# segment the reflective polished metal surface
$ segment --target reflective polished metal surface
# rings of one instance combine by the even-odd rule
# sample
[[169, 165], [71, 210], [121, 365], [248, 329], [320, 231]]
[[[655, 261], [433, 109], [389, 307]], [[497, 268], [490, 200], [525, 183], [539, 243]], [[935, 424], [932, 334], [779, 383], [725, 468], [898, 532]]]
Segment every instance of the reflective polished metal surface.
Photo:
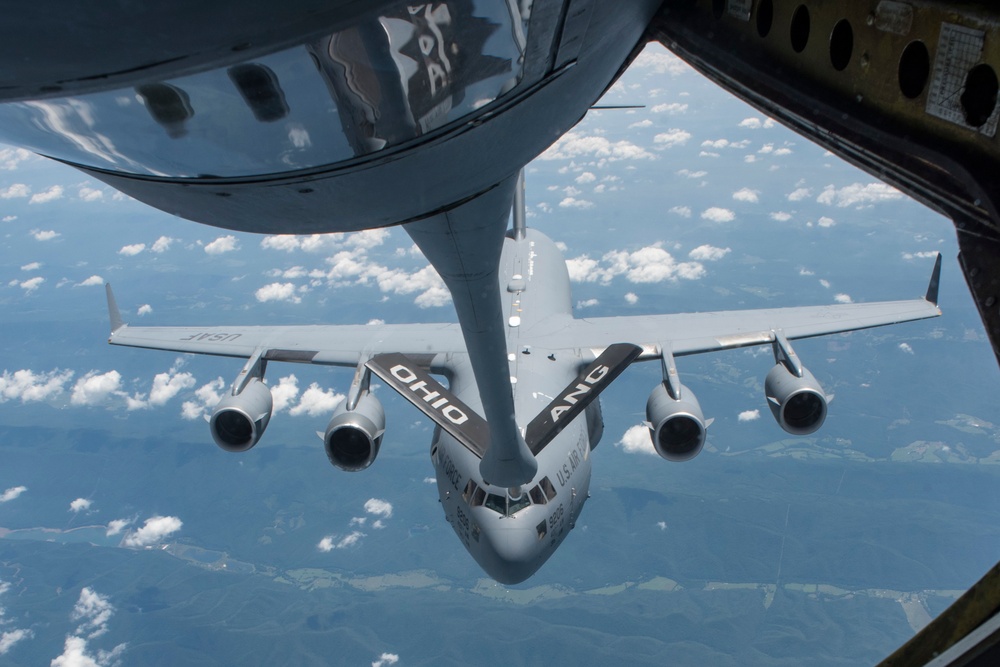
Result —
[[142, 176], [203, 179], [286, 173], [340, 162], [400, 145], [465, 117], [516, 88], [522, 79], [530, 4], [493, 0], [451, 0], [417, 6], [402, 2], [344, 30], [235, 65], [117, 90], [0, 105], [0, 139], [57, 159], [102, 170]]

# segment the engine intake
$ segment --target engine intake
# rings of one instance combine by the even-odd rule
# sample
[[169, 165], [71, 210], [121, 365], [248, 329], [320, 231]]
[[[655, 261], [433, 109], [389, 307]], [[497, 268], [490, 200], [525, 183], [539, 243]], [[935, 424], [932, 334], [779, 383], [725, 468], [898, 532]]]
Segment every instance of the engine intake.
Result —
[[382, 405], [376, 397], [366, 391], [360, 397], [354, 410], [348, 410], [346, 399], [336, 408], [324, 436], [324, 445], [328, 458], [333, 465], [346, 471], [353, 472], [362, 470], [370, 466], [377, 457], [385, 428], [385, 413]]
[[647, 420], [650, 426], [650, 436], [655, 450], [664, 459], [677, 462], [689, 460], [699, 454], [705, 443], [707, 427], [698, 400], [692, 391], [681, 384], [680, 399], [674, 399], [667, 390], [665, 384], [661, 383], [654, 388], [649, 397], [646, 408]]
[[821, 427], [826, 417], [829, 401], [818, 382], [806, 368], [802, 368], [802, 377], [798, 377], [789, 371], [784, 364], [778, 363], [768, 374], [765, 381], [765, 392], [769, 406], [775, 419], [782, 429], [793, 435], [805, 435], [813, 433]]
[[210, 430], [215, 443], [222, 449], [232, 452], [241, 452], [249, 450], [257, 443], [265, 430], [272, 413], [273, 401], [269, 388], [258, 378], [252, 378], [239, 394], [225, 396], [215, 408], [210, 419]]

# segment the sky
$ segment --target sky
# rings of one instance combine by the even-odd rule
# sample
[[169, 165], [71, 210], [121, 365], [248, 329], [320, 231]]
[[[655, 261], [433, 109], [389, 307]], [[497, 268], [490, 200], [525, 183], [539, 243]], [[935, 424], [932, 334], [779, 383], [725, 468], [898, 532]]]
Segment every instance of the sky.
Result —
[[[577, 316], [723, 310], [911, 298], [923, 295], [936, 252], [945, 255], [940, 302], [946, 315], [938, 320], [796, 344], [801, 359], [835, 398], [825, 428], [814, 438], [789, 441], [771, 419], [760, 388], [772, 361], [769, 350], [743, 350], [677, 361], [683, 381], [697, 393], [711, 425], [707, 450], [691, 463], [672, 464], [656, 459], [642, 421], [646, 394], [659, 380], [659, 368], [632, 368], [605, 396], [605, 436], [595, 455], [594, 492], [576, 532], [537, 577], [517, 590], [591, 591], [671, 578], [706, 596], [712, 581], [759, 591], [768, 611], [767, 586], [825, 585], [851, 591], [893, 590], [899, 625], [872, 644], [873, 656], [904, 640], [921, 615], [938, 613], [946, 596], [905, 598], [925, 589], [961, 590], [992, 564], [1000, 539], [989, 529], [1000, 434], [996, 425], [997, 366], [955, 260], [957, 250], [951, 223], [714, 87], [660, 47], [649, 47], [602, 102], [645, 105], [641, 109], [594, 111], [526, 168], [528, 221], [562, 244], [573, 285]], [[198, 572], [194, 547], [290, 580], [310, 568], [343, 576], [398, 577], [414, 568], [466, 594], [482, 576], [437, 512], [428, 454], [431, 426], [408, 406], [382, 392], [390, 420], [381, 458], [370, 470], [353, 476], [328, 468], [317, 438], [350, 382], [350, 372], [272, 364], [268, 378], [275, 401], [273, 418], [261, 444], [243, 459], [214, 449], [204, 420], [242, 364], [228, 360], [109, 348], [102, 285], [113, 283], [125, 320], [143, 324], [289, 324], [451, 321], [455, 318], [443, 283], [400, 229], [325, 236], [255, 236], [200, 226], [148, 208], [64, 166], [13, 147], [0, 151], [0, 306], [5, 314], [0, 351], [0, 424], [10, 456], [0, 471], [0, 545], [7, 549], [0, 575], [0, 655], [26, 664], [44, 657], [54, 665], [140, 664], [154, 633], [134, 601], [142, 577], [113, 581], [96, 570], [76, 573], [65, 587], [23, 559], [30, 543], [87, 544], [97, 562], [130, 557]], [[915, 524], [920, 543], [906, 544], [891, 520], [857, 523], [858, 513], [881, 489], [898, 503], [921, 493], [949, 495], [927, 472], [937, 466], [942, 479], [973, 474], [955, 501], [967, 514], [944, 513], [940, 523]], [[836, 504], [859, 481], [843, 520], [851, 537], [878, 546], [839, 567], [817, 556], [829, 539], [818, 526], [794, 480], [827, 480], [834, 480], [822, 503]], [[356, 644], [356, 664], [390, 665], [434, 659], [417, 640], [385, 631]], [[969, 531], [980, 535], [946, 573], [928, 560], [912, 578], [893, 578], [891, 551], [951, 555], [930, 545]], [[744, 505], [761, 508], [759, 535], [726, 509], [697, 509], [718, 499], [721, 479], [748, 485]], [[730, 657], [743, 655], [710, 626], [694, 630], [697, 642]], [[226, 532], [227, 516], [253, 523], [254, 541]], [[683, 559], [686, 544], [711, 553], [694, 573]], [[58, 465], [43, 457], [26, 432], [45, 433]], [[58, 602], [31, 602], [35, 583], [40, 591], [61, 587]], [[187, 464], [192, 455], [220, 476], [210, 481]], [[591, 562], [602, 548], [607, 580], [597, 581]], [[807, 616], [797, 631], [804, 652], [812, 638]], [[228, 497], [250, 499], [255, 512], [246, 517]], [[193, 634], [195, 624], [179, 610], [174, 620]], [[638, 488], [657, 493], [655, 502], [635, 500]], [[520, 610], [543, 614], [544, 599]], [[721, 542], [727, 530], [747, 543]], [[319, 490], [303, 499], [297, 487]]]

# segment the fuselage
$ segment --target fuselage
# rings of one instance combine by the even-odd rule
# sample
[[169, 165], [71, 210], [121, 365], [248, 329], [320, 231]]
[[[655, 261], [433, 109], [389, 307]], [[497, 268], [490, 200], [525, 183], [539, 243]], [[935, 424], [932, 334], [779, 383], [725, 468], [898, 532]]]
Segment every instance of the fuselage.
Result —
[[[601, 436], [602, 423], [599, 405], [596, 400], [536, 455], [539, 470], [530, 483], [510, 490], [485, 483], [480, 472], [479, 457], [441, 429], [435, 431], [431, 452], [444, 514], [469, 553], [490, 576], [504, 584], [520, 583], [532, 575], [552, 554], [574, 526], [588, 495], [591, 472], [591, 451]], [[556, 245], [539, 231], [528, 229], [523, 238], [505, 238], [501, 263], [499, 285], [507, 318], [507, 346], [516, 421], [521, 430], [594, 358], [588, 351], [551, 350], [532, 346], [532, 339], [562, 327], [572, 316], [570, 284], [565, 262]], [[451, 390], [470, 407], [480, 410], [479, 393], [467, 355], [453, 355], [435, 369], [448, 376]]]

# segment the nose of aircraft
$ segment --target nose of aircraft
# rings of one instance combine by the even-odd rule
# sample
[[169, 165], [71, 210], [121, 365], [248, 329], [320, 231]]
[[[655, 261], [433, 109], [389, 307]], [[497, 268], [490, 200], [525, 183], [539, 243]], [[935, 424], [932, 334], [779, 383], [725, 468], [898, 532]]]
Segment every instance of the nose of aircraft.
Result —
[[526, 526], [516, 518], [500, 519], [497, 525], [483, 531], [492, 557], [488, 565], [484, 567], [493, 579], [504, 584], [512, 584], [521, 583], [535, 573], [545, 560], [542, 556], [542, 545], [534, 528]]

